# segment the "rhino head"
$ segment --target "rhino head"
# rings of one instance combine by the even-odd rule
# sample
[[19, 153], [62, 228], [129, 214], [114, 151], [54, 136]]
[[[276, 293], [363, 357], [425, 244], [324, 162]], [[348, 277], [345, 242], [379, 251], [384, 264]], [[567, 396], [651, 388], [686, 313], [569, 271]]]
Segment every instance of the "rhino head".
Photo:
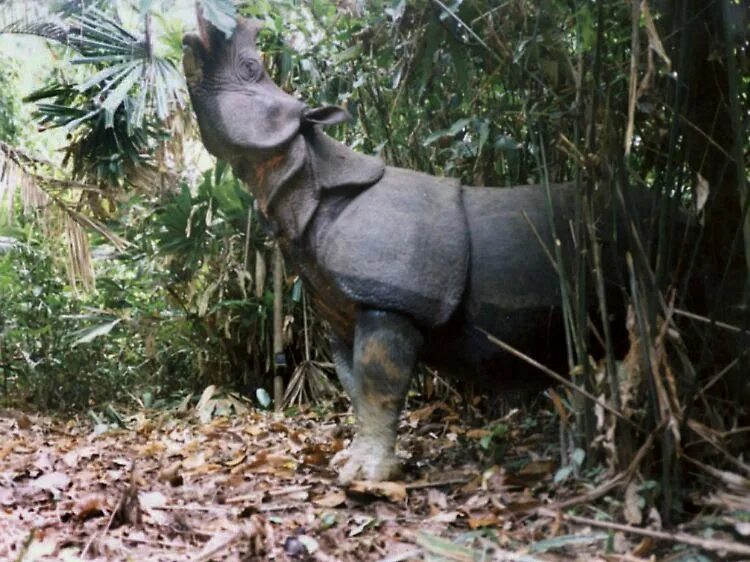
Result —
[[236, 163], [238, 159], [263, 153], [265, 157], [285, 147], [306, 126], [334, 124], [348, 120], [351, 116], [343, 109], [332, 105], [311, 110], [302, 102], [279, 88], [268, 75], [256, 46], [257, 35], [264, 25], [259, 21], [240, 19], [230, 40], [198, 12], [199, 34], [186, 34], [183, 39], [183, 64], [189, 91], [205, 147], [214, 155], [231, 163]]
[[384, 173], [384, 164], [380, 159], [355, 152], [332, 139], [319, 130], [323, 126], [340, 123], [350, 119], [349, 113], [338, 106], [309, 107], [277, 86], [268, 75], [256, 46], [256, 39], [264, 24], [257, 21], [240, 19], [230, 39], [198, 14], [199, 34], [185, 34], [183, 63], [188, 88], [204, 144], [210, 153], [231, 164], [237, 176], [250, 187], [263, 214], [268, 218], [272, 215], [281, 232], [292, 240], [301, 236], [316, 210], [324, 190], [334, 190], [341, 186], [366, 188], [379, 181]]

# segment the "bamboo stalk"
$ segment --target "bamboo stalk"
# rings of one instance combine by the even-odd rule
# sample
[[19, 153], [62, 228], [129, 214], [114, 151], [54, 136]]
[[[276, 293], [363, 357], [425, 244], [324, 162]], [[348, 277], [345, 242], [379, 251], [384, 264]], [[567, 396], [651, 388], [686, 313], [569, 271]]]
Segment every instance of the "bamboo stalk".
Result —
[[480, 328], [476, 328], [477, 331], [485, 336], [488, 340], [507, 352], [524, 361], [544, 373], [557, 382], [582, 395], [631, 426], [638, 431], [643, 431], [633, 421], [626, 417], [620, 412], [614, 409], [608, 404], [600, 400], [589, 392], [557, 373], [505, 342], [495, 337], [486, 331]]
[[[731, 122], [734, 135], [733, 152], [734, 160], [737, 170], [738, 187], [741, 205], [744, 210], [747, 206], [749, 197], [745, 174], [745, 170], [743, 154], [743, 129], [741, 119], [741, 111], [738, 83], [738, 72], [735, 58], [730, 26], [731, 17], [731, 9], [729, 0], [722, 0], [722, 9], [724, 38], [725, 58], [727, 73]], [[750, 216], [742, 215], [742, 229], [745, 248], [744, 254], [749, 280], [750, 278]]]
[[286, 364], [283, 360], [283, 342], [282, 338], [283, 320], [283, 263], [280, 249], [278, 243], [274, 248], [274, 258], [273, 277], [274, 281], [273, 332], [274, 376], [274, 403], [276, 412], [280, 412], [283, 407], [284, 388], [283, 377], [283, 368]]
[[537, 512], [542, 515], [553, 517], [560, 517], [569, 521], [601, 528], [648, 537], [655, 539], [694, 546], [709, 551], [741, 555], [750, 555], [750, 546], [730, 540], [704, 538], [681, 532], [673, 533], [600, 520], [552, 511], [541, 507]]

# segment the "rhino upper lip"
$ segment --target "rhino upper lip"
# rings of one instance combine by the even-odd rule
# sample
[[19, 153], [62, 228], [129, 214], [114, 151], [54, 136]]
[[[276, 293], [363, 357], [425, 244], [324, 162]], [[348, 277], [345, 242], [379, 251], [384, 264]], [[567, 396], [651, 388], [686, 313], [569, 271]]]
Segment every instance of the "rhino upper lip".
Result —
[[207, 53], [208, 47], [199, 35], [192, 33], [188, 33], [183, 36], [182, 43], [193, 50], [195, 55], [201, 58]]

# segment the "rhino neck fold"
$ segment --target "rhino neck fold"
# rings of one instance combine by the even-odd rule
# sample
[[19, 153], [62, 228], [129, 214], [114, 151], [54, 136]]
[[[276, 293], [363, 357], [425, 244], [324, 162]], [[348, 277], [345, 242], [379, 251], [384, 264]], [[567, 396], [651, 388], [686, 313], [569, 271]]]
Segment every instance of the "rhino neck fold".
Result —
[[255, 196], [262, 214], [270, 221], [283, 253], [295, 265], [305, 282], [317, 307], [337, 334], [345, 341], [352, 340], [358, 302], [342, 292], [332, 275], [318, 263], [317, 248], [314, 243], [315, 235], [310, 233], [335, 218], [319, 209], [322, 196], [350, 200], [380, 181], [385, 174], [385, 165], [380, 159], [358, 153], [332, 139], [314, 127], [298, 135], [281, 150], [247, 155], [235, 164], [236, 175], [248, 185]]
[[309, 161], [307, 146], [303, 137], [299, 134], [281, 152], [277, 151], [253, 155], [248, 158], [243, 158], [235, 168], [237, 174], [248, 186], [256, 198], [261, 213], [274, 227], [274, 235], [282, 237], [291, 242], [298, 242], [318, 205], [318, 191]]
[[282, 150], [256, 153], [240, 160], [236, 168], [238, 176], [249, 186], [257, 199], [259, 207], [264, 216], [274, 223], [278, 234], [292, 242], [299, 243], [318, 207], [322, 192], [331, 193], [342, 188], [366, 189], [381, 180], [385, 171], [385, 164], [378, 158], [358, 153], [329, 137], [314, 126], [295, 136]]

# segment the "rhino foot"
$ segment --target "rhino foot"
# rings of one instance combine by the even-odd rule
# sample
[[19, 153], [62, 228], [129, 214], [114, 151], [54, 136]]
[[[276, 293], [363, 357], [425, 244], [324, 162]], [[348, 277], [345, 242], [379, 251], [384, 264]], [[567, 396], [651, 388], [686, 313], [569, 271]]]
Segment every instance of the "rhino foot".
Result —
[[377, 439], [356, 436], [349, 448], [337, 454], [332, 461], [332, 466], [343, 465], [339, 470], [339, 484], [346, 485], [356, 480], [385, 481], [398, 479], [401, 474], [400, 463], [394, 452], [392, 445], [388, 445]]

